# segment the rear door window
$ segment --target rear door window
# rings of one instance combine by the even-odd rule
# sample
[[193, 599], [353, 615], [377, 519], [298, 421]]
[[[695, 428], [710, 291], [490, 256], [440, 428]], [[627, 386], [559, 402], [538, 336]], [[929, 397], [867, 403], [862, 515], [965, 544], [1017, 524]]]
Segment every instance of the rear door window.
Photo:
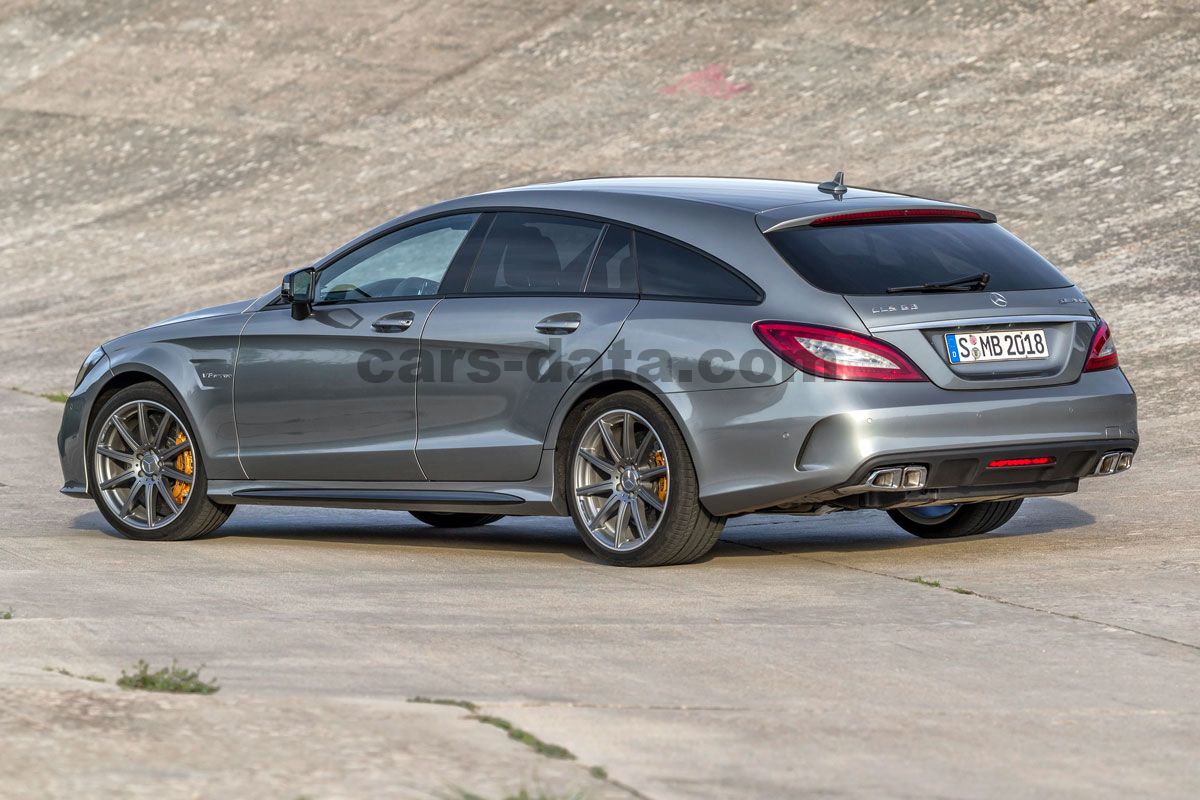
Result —
[[609, 225], [607, 229], [588, 278], [586, 289], [587, 293], [634, 295], [638, 293], [637, 271], [633, 251], [632, 233], [629, 229], [616, 225]]
[[755, 303], [761, 299], [758, 290], [728, 268], [697, 252], [653, 235], [638, 231], [635, 235], [635, 248], [641, 295], [675, 299], [690, 299], [738, 303]]
[[993, 222], [909, 222], [791, 228], [768, 234], [768, 239], [796, 272], [819, 289], [840, 294], [859, 295], [884, 295], [889, 288], [952, 280], [986, 272], [991, 276], [986, 290], [995, 291], [1060, 288], [1072, 285], [1052, 264], [1021, 240]]
[[593, 255], [603, 227], [599, 222], [549, 214], [514, 212], [497, 213], [466, 286], [467, 294], [549, 294], [578, 293], [582, 291], [585, 273]]

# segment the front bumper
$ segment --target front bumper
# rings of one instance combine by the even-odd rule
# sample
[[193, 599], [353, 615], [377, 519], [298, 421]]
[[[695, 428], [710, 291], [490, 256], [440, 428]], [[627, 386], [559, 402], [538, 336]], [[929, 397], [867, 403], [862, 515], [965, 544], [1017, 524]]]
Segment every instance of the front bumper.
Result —
[[[1083, 444], [1096, 450], [1137, 449], [1136, 397], [1120, 369], [1085, 374], [1075, 383], [1057, 386], [998, 390], [948, 391], [927, 383], [899, 384], [811, 380], [800, 374], [777, 386], [668, 394], [666, 398], [683, 424], [701, 484], [701, 501], [713, 514], [724, 515], [825, 503], [833, 489], [854, 485], [874, 464], [929, 463], [933, 455], [994, 452], [1018, 457], [1038, 454], [1050, 448]], [[1049, 471], [1024, 482], [1019, 496], [1075, 491], [1078, 476]]]

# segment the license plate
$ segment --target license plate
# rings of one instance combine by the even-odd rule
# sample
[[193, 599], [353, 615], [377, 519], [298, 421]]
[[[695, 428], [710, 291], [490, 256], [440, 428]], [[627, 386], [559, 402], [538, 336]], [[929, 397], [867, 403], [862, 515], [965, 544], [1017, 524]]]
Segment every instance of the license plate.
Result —
[[1044, 331], [1040, 329], [1029, 329], [988, 332], [963, 332], [944, 335], [950, 364], [958, 364], [1016, 360], [1044, 359], [1050, 355]]

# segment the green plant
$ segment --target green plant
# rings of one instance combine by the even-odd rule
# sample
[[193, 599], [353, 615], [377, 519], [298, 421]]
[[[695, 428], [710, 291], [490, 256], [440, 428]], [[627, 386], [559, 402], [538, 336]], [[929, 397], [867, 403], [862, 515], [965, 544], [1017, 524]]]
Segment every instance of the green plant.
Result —
[[931, 587], [940, 588], [941, 586], [940, 582], [936, 580], [927, 580], [920, 576], [909, 579], [912, 582], [922, 585]]
[[431, 698], [420, 696], [409, 698], [408, 702], [452, 706], [462, 708], [471, 712], [476, 712], [478, 709], [477, 705], [469, 701], [456, 699], [436, 698]]
[[472, 718], [482, 723], [491, 725], [505, 731], [509, 737], [530, 747], [543, 756], [556, 759], [575, 760], [575, 755], [565, 748], [558, 745], [545, 742], [529, 732], [517, 727], [507, 720], [500, 717], [485, 715], [476, 715]]
[[[583, 800], [587, 796], [581, 792], [576, 792], [569, 794], [548, 793], [544, 791], [539, 791], [535, 794], [523, 788], [515, 794], [506, 795], [502, 800]], [[458, 790], [453, 800], [489, 800], [482, 795], [462, 790]]]
[[106, 682], [105, 678], [95, 675], [80, 675], [73, 673], [65, 668], [61, 667], [57, 668], [46, 666], [42, 670], [52, 672], [65, 676], [95, 682]]
[[0, 611], [0, 620], [9, 620], [13, 619], [14, 615], [14, 611], [11, 607], [6, 611]]
[[204, 665], [194, 671], [179, 667], [174, 660], [169, 667], [165, 667], [151, 672], [148, 662], [139, 660], [132, 674], [127, 674], [123, 669], [122, 676], [117, 681], [117, 685], [123, 688], [162, 692], [179, 693], [212, 694], [220, 690], [215, 681], [209, 682], [200, 679], [199, 674]]

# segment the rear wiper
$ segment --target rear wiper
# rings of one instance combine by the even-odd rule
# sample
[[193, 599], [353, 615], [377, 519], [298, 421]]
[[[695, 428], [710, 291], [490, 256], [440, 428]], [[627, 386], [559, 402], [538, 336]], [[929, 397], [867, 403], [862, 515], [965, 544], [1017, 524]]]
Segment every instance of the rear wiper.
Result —
[[922, 292], [959, 291], [980, 291], [986, 287], [990, 279], [990, 274], [986, 272], [981, 272], [976, 274], [941, 282], [934, 282], [911, 286], [892, 287], [887, 289], [885, 293]]

